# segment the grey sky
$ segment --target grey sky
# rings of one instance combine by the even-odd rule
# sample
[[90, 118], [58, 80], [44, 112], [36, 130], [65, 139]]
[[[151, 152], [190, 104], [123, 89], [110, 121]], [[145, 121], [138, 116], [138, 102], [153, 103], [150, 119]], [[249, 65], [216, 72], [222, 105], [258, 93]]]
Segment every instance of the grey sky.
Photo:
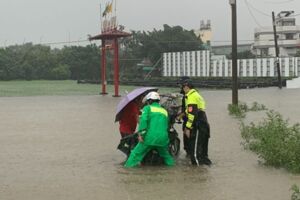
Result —
[[[107, 0], [0, 0], [0, 45], [1, 47], [13, 44], [21, 44], [25, 42], [44, 43], [83, 40], [87, 38], [87, 34], [95, 35], [99, 33], [100, 27], [100, 12], [99, 6], [100, 2], [104, 6]], [[231, 37], [231, 12], [228, 0], [122, 0], [117, 0], [117, 14], [118, 22], [126, 27], [126, 30], [146, 30], [161, 29], [163, 24], [168, 24], [172, 26], [179, 25], [188, 30], [199, 28], [200, 20], [211, 20], [213, 32], [213, 40], [214, 44], [222, 44], [226, 41], [229, 42]], [[300, 0], [237, 0], [238, 20], [238, 40], [253, 40], [253, 36], [254, 28], [260, 26], [271, 26], [271, 11], [278, 12], [282, 10], [294, 10], [296, 15], [300, 13]], [[253, 18], [247, 8], [246, 3], [247, 1], [251, 11], [257, 22]], [[300, 24], [300, 15], [297, 18], [297, 24]], [[240, 41], [244, 43], [249, 41]], [[77, 43], [83, 45], [85, 43]]]

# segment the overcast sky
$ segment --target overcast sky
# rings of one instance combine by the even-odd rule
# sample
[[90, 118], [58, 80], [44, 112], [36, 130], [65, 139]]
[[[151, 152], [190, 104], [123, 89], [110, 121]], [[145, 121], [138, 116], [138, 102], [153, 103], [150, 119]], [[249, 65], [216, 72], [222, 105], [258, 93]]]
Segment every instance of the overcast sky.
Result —
[[[104, 6], [107, 0], [0, 0], [0, 47], [7, 46], [13, 44], [22, 44], [25, 42], [41, 43], [64, 42], [82, 40], [86, 40], [88, 34], [94, 35], [100, 33], [100, 3]], [[215, 44], [222, 44], [230, 41], [231, 35], [231, 10], [228, 0], [117, 0], [117, 15], [118, 23], [124, 25], [127, 30], [145, 30], [162, 29], [164, 23], [172, 26], [179, 25], [188, 30], [200, 28], [200, 20], [211, 20], [213, 32], [213, 37], [212, 42]], [[300, 0], [237, 0], [238, 32], [238, 37], [239, 43], [250, 43], [253, 38], [254, 28], [261, 26], [271, 26], [271, 11], [277, 13], [282, 10], [294, 10], [296, 15], [300, 13]], [[300, 24], [300, 15], [297, 18], [297, 24]], [[79, 42], [74, 44], [84, 44]]]

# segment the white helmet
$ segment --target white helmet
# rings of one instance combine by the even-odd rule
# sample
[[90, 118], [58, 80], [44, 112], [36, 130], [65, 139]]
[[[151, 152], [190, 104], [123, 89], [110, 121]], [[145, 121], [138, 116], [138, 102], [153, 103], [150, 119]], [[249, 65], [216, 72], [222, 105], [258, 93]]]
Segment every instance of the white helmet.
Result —
[[160, 100], [160, 97], [158, 93], [156, 92], [150, 92], [146, 95], [145, 99], [146, 97], [146, 100]]

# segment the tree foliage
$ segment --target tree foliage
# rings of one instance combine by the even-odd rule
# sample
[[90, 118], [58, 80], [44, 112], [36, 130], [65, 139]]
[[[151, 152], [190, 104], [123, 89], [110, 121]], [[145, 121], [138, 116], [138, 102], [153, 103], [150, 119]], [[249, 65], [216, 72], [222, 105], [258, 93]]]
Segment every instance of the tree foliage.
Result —
[[[22, 45], [15, 45], [4, 48], [0, 48], [0, 80], [12, 80], [16, 79], [29, 80], [43, 79], [47, 80], [58, 79], [72, 79], [76, 80], [81, 79], [100, 80], [100, 48], [93, 44], [85, 46], [66, 46], [60, 49], [52, 49], [48, 46], [40, 45], [34, 45], [30, 42]], [[163, 30], [143, 31], [132, 31], [131, 37], [120, 40], [120, 76], [130, 78], [137, 77], [136, 72], [140, 71], [138, 64], [144, 59], [150, 60], [153, 66], [160, 59], [163, 52], [191, 51], [201, 49], [202, 42], [196, 36], [193, 31], [186, 30], [179, 26], [172, 27], [164, 24]], [[112, 79], [113, 73], [112, 59], [113, 61], [112, 52], [107, 51], [106, 57], [107, 59], [107, 75], [108, 79]], [[160, 76], [161, 65], [157, 65], [156, 71], [156, 75]]]
[[48, 46], [38, 45], [33, 45], [31, 42], [23, 45], [15, 45], [0, 49], [0, 80], [13, 80], [17, 79], [26, 80], [34, 80], [41, 79], [50, 80], [73, 79], [99, 79], [100, 51], [96, 45], [89, 45], [85, 47], [78, 47], [74, 46], [70, 47], [65, 47], [61, 49], [52, 49]]
[[128, 38], [124, 43], [126, 48], [126, 50], [130, 51], [134, 53], [136, 57], [143, 58], [147, 57], [153, 62], [159, 59], [162, 53], [166, 52], [189, 51], [201, 49], [202, 41], [198, 38], [197, 38], [193, 31], [189, 31], [184, 29], [180, 26], [171, 27], [165, 24], [163, 30], [158, 30], [154, 29], [152, 32], [148, 31], [149, 32], [133, 31], [132, 34], [132, 38]]
[[[237, 55], [237, 59], [249, 59], [257, 57], [249, 50], [245, 50], [245, 51], [238, 52]], [[226, 57], [229, 59], [233, 58], [232, 57], [232, 54], [231, 53]]]

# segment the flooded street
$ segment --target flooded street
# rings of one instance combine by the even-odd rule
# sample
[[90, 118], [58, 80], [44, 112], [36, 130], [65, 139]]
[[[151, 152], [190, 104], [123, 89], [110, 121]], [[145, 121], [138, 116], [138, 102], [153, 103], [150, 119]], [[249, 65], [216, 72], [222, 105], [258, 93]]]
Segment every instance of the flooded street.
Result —
[[[120, 151], [115, 150], [120, 138], [118, 130], [118, 123], [114, 124], [115, 110], [120, 99], [109, 96], [71, 96], [27, 97], [0, 97], [0, 200], [53, 200], [57, 199], [72, 200], [120, 199], [133, 200], [149, 199], [174, 200], [202, 199], [217, 200], [289, 200], [292, 193], [290, 189], [293, 184], [300, 186], [300, 175], [294, 175], [283, 170], [259, 165], [257, 155], [243, 149], [238, 121], [228, 115], [227, 106], [231, 101], [231, 90], [206, 90], [200, 92], [207, 102], [207, 113], [211, 128], [211, 137], [209, 147], [209, 155], [213, 163], [211, 167], [202, 166], [198, 167], [191, 166], [182, 149], [176, 166], [171, 168], [163, 167], [144, 167], [136, 169], [124, 169], [121, 164], [126, 158]], [[292, 123], [300, 122], [300, 89], [286, 89], [269, 88], [265, 89], [239, 90], [239, 100], [250, 105], [255, 101], [279, 112]], [[263, 116], [263, 112], [249, 113], [250, 120], [257, 120]], [[181, 126], [176, 126], [177, 131], [181, 133]]]

